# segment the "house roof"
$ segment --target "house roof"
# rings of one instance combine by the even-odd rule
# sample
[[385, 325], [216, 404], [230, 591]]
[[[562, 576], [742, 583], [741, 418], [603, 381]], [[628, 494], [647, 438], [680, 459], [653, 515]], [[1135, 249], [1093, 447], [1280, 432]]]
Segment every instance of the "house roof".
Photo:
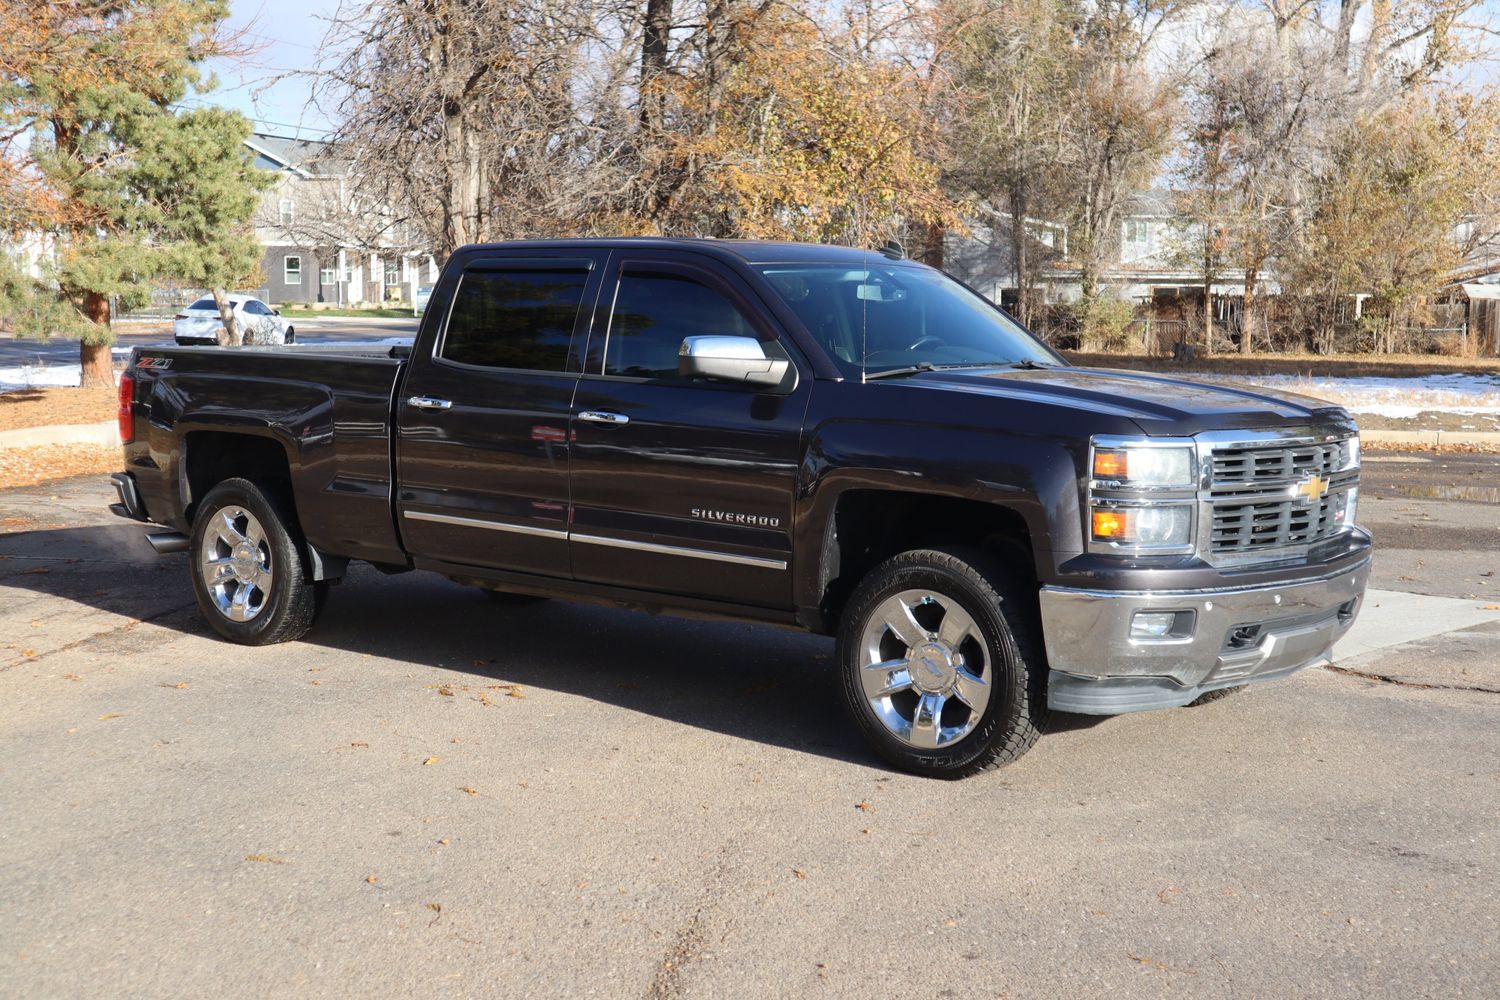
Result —
[[326, 141], [301, 139], [256, 132], [246, 140], [246, 145], [262, 157], [283, 169], [291, 170], [305, 177], [338, 175], [347, 172], [348, 162], [335, 156], [333, 144]]

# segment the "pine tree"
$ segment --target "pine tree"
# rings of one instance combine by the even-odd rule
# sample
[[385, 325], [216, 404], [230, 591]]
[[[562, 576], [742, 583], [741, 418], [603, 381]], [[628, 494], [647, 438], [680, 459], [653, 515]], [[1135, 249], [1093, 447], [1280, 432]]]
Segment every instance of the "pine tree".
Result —
[[0, 135], [8, 137], [0, 151], [0, 204], [5, 205], [5, 229], [47, 235], [57, 253], [44, 285], [27, 289], [8, 281], [9, 299], [53, 295], [68, 307], [63, 310], [10, 304], [19, 331], [41, 337], [62, 333], [80, 338], [83, 386], [112, 384], [110, 299], [116, 297], [127, 307], [144, 304], [164, 261], [159, 240], [174, 204], [152, 197], [156, 170], [152, 160], [173, 116], [171, 106], [205, 83], [199, 64], [220, 51], [219, 33], [229, 6], [222, 0], [11, 0], [0, 6], [0, 37], [5, 38], [4, 73], [0, 78]]

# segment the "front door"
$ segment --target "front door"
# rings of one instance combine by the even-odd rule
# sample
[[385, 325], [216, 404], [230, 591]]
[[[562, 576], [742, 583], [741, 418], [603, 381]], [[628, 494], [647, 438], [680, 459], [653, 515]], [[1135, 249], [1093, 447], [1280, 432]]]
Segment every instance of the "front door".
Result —
[[[684, 252], [618, 254], [611, 261], [577, 391], [572, 427], [572, 558], [575, 576], [581, 580], [766, 607], [790, 607], [792, 509], [800, 455], [800, 431], [813, 382], [794, 354], [779, 342], [747, 283], [713, 261]], [[793, 370], [780, 387], [770, 390], [678, 376], [677, 354], [684, 337], [712, 334], [758, 337], [769, 354], [793, 358]]]
[[569, 461], [568, 421], [580, 366], [580, 350], [602, 273], [602, 255], [538, 256], [534, 253], [497, 252], [468, 260], [447, 303], [447, 314], [431, 348], [413, 356], [402, 398], [397, 401], [398, 517], [405, 545], [420, 566], [431, 562], [523, 572], [565, 578], [569, 575], [568, 545]]

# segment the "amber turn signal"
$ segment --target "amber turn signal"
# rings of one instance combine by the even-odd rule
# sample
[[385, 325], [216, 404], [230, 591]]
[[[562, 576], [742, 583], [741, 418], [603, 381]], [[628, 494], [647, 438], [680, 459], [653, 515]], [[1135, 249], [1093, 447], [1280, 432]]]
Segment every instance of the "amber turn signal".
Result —
[[1094, 539], [1102, 541], [1119, 541], [1130, 535], [1130, 516], [1128, 511], [1120, 510], [1093, 510], [1092, 515], [1092, 532]]
[[1121, 450], [1108, 450], [1100, 449], [1095, 451], [1093, 465], [1093, 475], [1095, 479], [1114, 480], [1123, 480], [1128, 478], [1128, 452]]

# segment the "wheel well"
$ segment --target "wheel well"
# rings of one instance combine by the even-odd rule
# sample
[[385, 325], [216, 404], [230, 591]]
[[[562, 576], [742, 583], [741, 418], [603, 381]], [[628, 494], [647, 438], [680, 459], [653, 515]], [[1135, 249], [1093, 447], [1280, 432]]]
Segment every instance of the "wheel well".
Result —
[[1004, 565], [1013, 566], [1028, 583], [1036, 579], [1030, 532], [1022, 516], [1009, 508], [978, 500], [874, 490], [852, 490], [840, 496], [824, 544], [821, 561], [821, 610], [828, 631], [835, 631], [842, 608], [861, 578], [882, 561], [904, 551], [935, 546], [961, 546], [982, 549]]
[[190, 500], [185, 512], [190, 523], [194, 516], [197, 503], [218, 483], [230, 478], [243, 478], [253, 482], [272, 495], [289, 504], [292, 496], [289, 462], [284, 448], [274, 439], [254, 435], [218, 432], [190, 432], [185, 437], [184, 471]]

